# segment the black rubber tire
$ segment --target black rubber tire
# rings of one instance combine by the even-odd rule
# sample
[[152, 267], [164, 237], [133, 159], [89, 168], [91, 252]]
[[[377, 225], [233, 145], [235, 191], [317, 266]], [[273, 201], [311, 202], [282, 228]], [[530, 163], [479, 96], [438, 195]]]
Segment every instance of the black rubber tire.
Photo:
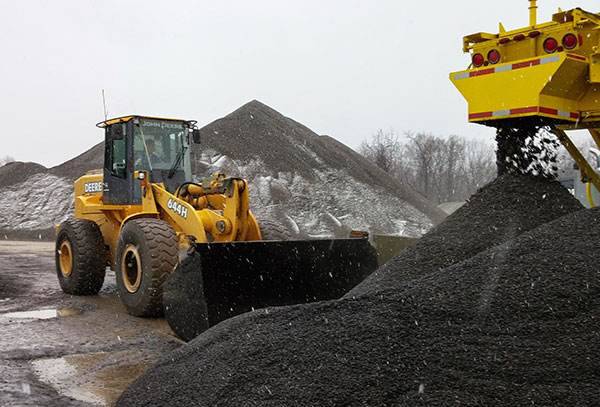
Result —
[[[62, 290], [68, 294], [81, 296], [96, 295], [101, 289], [104, 281], [107, 263], [107, 253], [101, 232], [97, 224], [92, 221], [73, 218], [69, 218], [61, 224], [58, 230], [55, 248], [55, 260], [57, 276]], [[72, 272], [66, 277], [61, 271], [59, 261], [61, 244], [66, 240], [70, 243], [72, 250]]]
[[292, 233], [283, 225], [277, 222], [273, 221], [269, 219], [264, 219], [259, 221], [259, 225], [261, 232], [262, 240], [274, 241], [287, 240], [293, 240]]
[[210, 327], [208, 307], [204, 293], [204, 286], [200, 254], [194, 251], [181, 262], [176, 269], [167, 279], [164, 285], [163, 298], [165, 318], [174, 333], [181, 339], [185, 341], [190, 341]]
[[[119, 295], [129, 314], [140, 317], [158, 317], [163, 314], [162, 297], [163, 283], [177, 265], [179, 248], [176, 234], [170, 225], [164, 221], [156, 219], [143, 218], [130, 220], [122, 229], [115, 258], [115, 273]], [[140, 255], [142, 276], [139, 288], [133, 293], [128, 291], [125, 285], [121, 268], [122, 260], [126, 247], [131, 244], [135, 246]]]

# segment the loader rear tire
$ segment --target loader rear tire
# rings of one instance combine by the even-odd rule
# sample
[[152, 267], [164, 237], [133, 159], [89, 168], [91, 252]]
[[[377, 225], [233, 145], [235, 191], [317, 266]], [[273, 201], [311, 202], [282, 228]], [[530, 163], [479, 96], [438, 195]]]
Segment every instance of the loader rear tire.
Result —
[[176, 234], [169, 224], [164, 221], [157, 219], [144, 218], [131, 220], [125, 224], [120, 235], [115, 262], [115, 272], [119, 295], [129, 314], [140, 317], [158, 317], [163, 314], [162, 295], [164, 281], [177, 265], [179, 248]]
[[58, 279], [62, 290], [67, 294], [83, 296], [90, 295], [96, 295], [102, 287], [104, 280], [107, 263], [106, 250], [101, 232], [97, 224], [92, 221], [73, 218], [69, 218], [60, 225], [56, 239], [55, 260]]
[[283, 225], [275, 221], [268, 219], [263, 219], [259, 221], [259, 225], [261, 232], [262, 240], [271, 241], [282, 241], [293, 240], [292, 233]]

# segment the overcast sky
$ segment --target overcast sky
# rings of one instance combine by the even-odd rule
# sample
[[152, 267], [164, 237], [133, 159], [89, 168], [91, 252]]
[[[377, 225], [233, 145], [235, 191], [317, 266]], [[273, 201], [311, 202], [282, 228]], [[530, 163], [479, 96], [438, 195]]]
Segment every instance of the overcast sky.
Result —
[[[430, 132], [439, 135], [455, 134], [491, 140], [491, 129], [466, 124], [466, 104], [448, 80], [448, 72], [466, 68], [470, 59], [461, 52], [462, 35], [481, 31], [496, 32], [500, 20], [508, 30], [528, 24], [528, 0], [478, 1], [297, 0], [181, 1], [0, 0], [0, 14], [2, 61], [0, 65], [0, 116], [2, 125], [0, 156], [8, 154], [19, 160], [39, 162], [47, 166], [56, 165], [80, 153], [102, 140], [102, 132], [93, 126], [103, 118], [101, 89], [105, 89], [110, 117], [132, 113], [196, 119], [202, 126], [224, 115], [255, 98], [322, 134], [328, 134], [354, 148], [379, 128]], [[540, 21], [548, 20], [558, 6], [568, 9], [578, 6], [598, 12], [598, 0], [540, 0]]]

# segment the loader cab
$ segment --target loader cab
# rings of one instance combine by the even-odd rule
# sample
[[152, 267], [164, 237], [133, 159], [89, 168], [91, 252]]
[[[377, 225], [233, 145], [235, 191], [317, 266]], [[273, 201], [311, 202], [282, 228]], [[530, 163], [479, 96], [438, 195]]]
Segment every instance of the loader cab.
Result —
[[105, 129], [104, 190], [103, 199], [106, 204], [141, 204], [141, 191], [139, 182], [134, 176], [135, 171], [147, 171], [152, 183], [162, 183], [169, 192], [175, 192], [179, 185], [192, 179], [190, 153], [190, 145], [193, 140], [197, 140], [198, 134], [194, 121], [188, 121], [137, 116], [130, 116], [103, 121], [98, 126]]

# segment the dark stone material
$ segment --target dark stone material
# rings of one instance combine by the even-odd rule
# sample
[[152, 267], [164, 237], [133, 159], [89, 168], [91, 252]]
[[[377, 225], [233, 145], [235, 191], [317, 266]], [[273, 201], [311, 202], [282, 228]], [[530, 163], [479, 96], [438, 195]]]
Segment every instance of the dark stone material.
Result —
[[597, 405], [600, 398], [600, 317], [600, 274], [596, 253], [600, 224], [600, 210], [579, 210], [572, 197], [558, 189], [557, 183], [523, 177], [504, 177], [480, 191], [465, 208], [433, 231], [407, 260], [413, 272], [403, 266], [402, 256], [390, 264], [379, 283], [362, 287], [361, 294], [334, 301], [262, 310], [231, 318], [205, 332], [189, 344], [167, 355], [122, 394], [118, 406], [434, 406]]

